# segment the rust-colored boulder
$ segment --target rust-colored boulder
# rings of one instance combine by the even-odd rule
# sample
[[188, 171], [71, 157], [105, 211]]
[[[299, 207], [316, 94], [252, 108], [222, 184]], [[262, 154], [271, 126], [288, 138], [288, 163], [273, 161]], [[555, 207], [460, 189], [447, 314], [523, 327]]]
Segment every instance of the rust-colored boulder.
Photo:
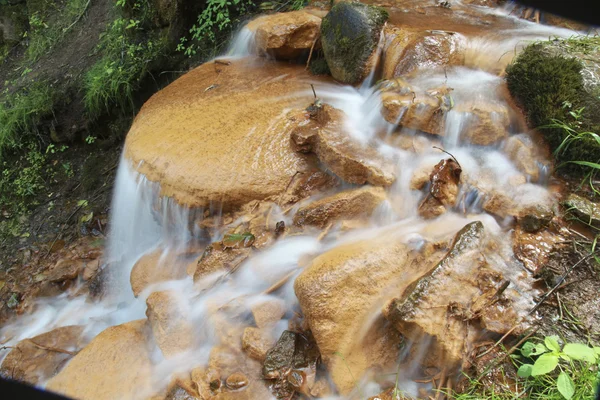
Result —
[[7, 377], [34, 385], [43, 382], [57, 374], [68, 361], [81, 350], [86, 342], [82, 334], [84, 326], [65, 326], [19, 342], [4, 359], [0, 368], [0, 372]]
[[176, 292], [167, 291], [153, 292], [146, 300], [147, 308], [146, 313], [150, 327], [151, 327], [154, 339], [165, 357], [170, 358], [176, 355], [192, 348], [194, 344], [194, 331], [193, 326], [188, 318], [190, 312], [187, 304], [178, 297]]
[[406, 75], [416, 70], [429, 69], [440, 67], [462, 65], [464, 61], [464, 53], [466, 45], [466, 39], [460, 34], [454, 32], [434, 30], [428, 31], [416, 31], [393, 27], [386, 31], [387, 42], [384, 50], [383, 67], [383, 79], [390, 79]]
[[428, 353], [436, 357], [429, 357], [427, 361], [440, 368], [460, 366], [474, 338], [471, 331], [475, 323], [480, 323], [488, 329], [501, 334], [512, 328], [519, 320], [517, 313], [513, 308], [514, 297], [510, 299], [502, 297], [509, 283], [502, 274], [490, 266], [482, 255], [485, 247], [484, 228], [482, 222], [476, 221], [469, 224], [458, 232], [447, 255], [436, 265], [402, 292], [401, 296], [390, 302], [384, 309], [385, 316], [406, 337], [418, 343], [428, 336], [434, 339]]
[[373, 212], [386, 198], [386, 193], [382, 188], [365, 186], [361, 188], [344, 191], [321, 199], [313, 202], [299, 209], [294, 217], [294, 223], [298, 225], [311, 225], [323, 228], [333, 222], [344, 219], [356, 219], [360, 217], [369, 217]]
[[381, 240], [377, 239], [344, 245], [333, 249], [317, 257], [296, 279], [294, 288], [307, 323], [318, 345], [323, 361], [327, 366], [332, 379], [341, 394], [346, 394], [354, 388], [356, 379], [360, 379], [369, 368], [395, 366], [400, 337], [378, 312], [384, 302], [391, 296], [402, 291], [426, 271], [428, 264], [423, 255], [414, 252], [391, 234]]
[[[295, 111], [290, 113], [289, 118], [294, 124], [291, 134], [293, 148], [297, 151], [303, 153], [313, 152], [326, 167], [346, 182], [356, 184], [363, 184], [368, 183], [375, 186], [389, 186], [395, 181], [394, 166], [391, 162], [380, 155], [377, 150], [368, 144], [359, 143], [346, 132], [343, 125], [346, 117], [342, 111], [326, 105], [310, 106], [308, 111]], [[311, 111], [311, 107], [315, 107], [316, 110]]]
[[320, 34], [321, 18], [302, 10], [283, 13], [272, 14], [261, 16], [248, 23], [246, 27], [255, 34], [255, 43], [259, 54], [265, 54], [273, 56], [278, 59], [294, 59], [309, 51], [314, 46]]
[[119, 398], [135, 398], [145, 393], [152, 394], [151, 363], [147, 340], [147, 327], [145, 319], [107, 328], [97, 336], [67, 364], [65, 368], [47, 383], [46, 389], [63, 394], [69, 397], [85, 400], [113, 400]]
[[186, 276], [186, 265], [181, 263], [174, 253], [166, 252], [161, 247], [153, 252], [143, 255], [136, 263], [132, 269], [130, 276], [130, 281], [133, 292], [136, 297], [145, 289], [153, 284], [164, 281], [180, 279]]
[[236, 268], [251, 254], [252, 249], [247, 247], [235, 248], [228, 248], [219, 243], [213, 243], [207, 247], [198, 262], [193, 277], [195, 282], [199, 282], [198, 281], [214, 272], [231, 270]]

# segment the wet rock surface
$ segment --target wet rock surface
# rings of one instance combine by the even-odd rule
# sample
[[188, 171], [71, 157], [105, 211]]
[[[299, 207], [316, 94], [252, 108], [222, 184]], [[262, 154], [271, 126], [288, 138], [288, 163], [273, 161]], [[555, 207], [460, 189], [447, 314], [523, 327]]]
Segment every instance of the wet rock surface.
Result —
[[200, 259], [199, 259], [193, 275], [194, 281], [196, 282], [209, 275], [212, 273], [220, 271], [228, 271], [236, 268], [251, 254], [252, 250], [248, 247], [236, 248], [227, 248], [221, 243], [214, 243], [206, 248]]
[[384, 9], [360, 3], [355, 3], [342, 1], [334, 5], [330, 11], [324, 18], [321, 25], [321, 38], [324, 55], [332, 75], [336, 79], [342, 82], [351, 84], [358, 83], [368, 75], [375, 62], [375, 56], [382, 28], [388, 17], [387, 13]]
[[299, 209], [294, 217], [294, 223], [298, 225], [311, 225], [323, 228], [333, 222], [344, 219], [356, 219], [360, 217], [369, 217], [373, 212], [382, 202], [386, 200], [386, 195], [384, 190], [380, 188], [368, 187], [363, 188], [346, 191], [315, 201], [306, 206]]
[[190, 312], [185, 301], [178, 298], [177, 293], [168, 291], [153, 292], [146, 300], [147, 307], [146, 314], [152, 331], [153, 337], [165, 357], [169, 358], [192, 348], [194, 344], [194, 331], [192, 323], [187, 318]]
[[462, 170], [459, 163], [453, 159], [446, 159], [439, 162], [433, 169], [429, 177], [430, 183], [430, 188], [429, 192], [419, 206], [419, 214], [426, 219], [430, 219], [438, 216], [446, 212], [446, 207], [452, 207], [456, 204]]
[[285, 330], [277, 341], [274, 347], [267, 352], [263, 365], [263, 375], [265, 379], [272, 380], [271, 389], [276, 397], [282, 399], [291, 397], [296, 392], [303, 392], [308, 393], [314, 384], [317, 366], [320, 360], [319, 350], [310, 333], [303, 334]]
[[251, 22], [245, 27], [255, 34], [255, 40], [259, 53], [273, 56], [278, 59], [294, 59], [309, 51], [311, 48], [315, 47], [320, 34], [321, 18], [304, 11], [292, 11], [294, 12], [280, 13], [258, 17]]
[[[285, 190], [291, 178], [298, 171], [311, 170], [310, 161], [303, 155], [292, 150], [285, 126], [286, 122], [281, 113], [283, 108], [310, 103], [310, 97], [301, 93], [310, 88], [309, 82], [319, 83], [319, 78], [310, 77], [303, 67], [286, 64], [270, 63], [250, 58], [239, 60], [226, 60], [221, 63], [207, 62], [177, 80], [151, 98], [144, 106], [136, 118], [127, 137], [125, 153], [128, 159], [151, 180], [160, 182], [163, 195], [173, 197], [180, 203], [195, 207], [209, 207], [210, 203], [222, 204], [225, 209], [238, 207], [252, 200], [276, 196]], [[287, 75], [286, 80], [273, 80], [269, 78]]]
[[3, 376], [35, 385], [42, 383], [51, 378], [60, 371], [65, 364], [82, 349], [87, 342], [83, 336], [84, 326], [66, 326], [19, 342], [3, 360], [0, 370]]
[[367, 183], [377, 186], [390, 186], [395, 180], [393, 163], [383, 157], [370, 145], [361, 143], [351, 137], [344, 129], [345, 116], [343, 112], [328, 105], [318, 105], [312, 111], [310, 107], [305, 111], [292, 113], [289, 117], [295, 125], [291, 133], [291, 141], [294, 149], [301, 153], [313, 152], [326, 167], [346, 182], [356, 184], [363, 184]]
[[318, 257], [300, 275], [295, 282], [294, 288], [307, 322], [313, 334], [322, 356], [323, 361], [327, 366], [336, 387], [342, 393], [347, 393], [354, 387], [355, 383], [351, 376], [361, 376], [369, 369], [378, 366], [388, 366], [395, 363], [400, 336], [385, 321], [376, 311], [391, 293], [396, 293], [423, 273], [426, 263], [422, 256], [412, 254], [409, 247], [391, 238], [382, 242], [376, 240], [356, 243], [338, 247]]
[[[448, 253], [440, 263], [405, 289], [402, 296], [389, 302], [384, 309], [385, 316], [404, 335], [417, 342], [428, 336], [435, 338], [431, 351], [437, 355], [430, 360], [437, 368], [446, 365], [460, 365], [470, 345], [467, 339], [470, 335], [469, 331], [471, 326], [466, 322], [479, 320], [486, 328], [499, 333], [504, 333], [513, 327], [518, 321], [518, 314], [511, 309], [511, 300], [501, 297], [508, 286], [502, 275], [491, 268], [479, 253], [484, 245], [484, 229], [482, 223], [478, 221], [469, 224], [458, 232]], [[447, 286], [450, 281], [457, 287], [453, 290]]]
[[134, 295], [137, 296], [145, 289], [154, 284], [165, 281], [180, 279], [185, 276], [185, 266], [179, 261], [174, 253], [170, 253], [161, 248], [143, 256], [137, 261], [131, 271], [130, 280], [131, 285]]
[[394, 27], [386, 30], [386, 43], [384, 47], [383, 70], [382, 74], [384, 79], [392, 79], [406, 75], [417, 70], [463, 65], [466, 40], [462, 35], [455, 32], [433, 30], [420, 32]]
[[125, 397], [133, 398], [146, 391], [151, 394], [151, 380], [150, 374], [152, 365], [147, 345], [146, 320], [138, 320], [121, 325], [110, 327], [98, 335], [82, 350], [74, 357], [60, 373], [48, 381], [46, 389], [74, 398], [95, 400], [100, 399], [112, 400], [116, 398]]

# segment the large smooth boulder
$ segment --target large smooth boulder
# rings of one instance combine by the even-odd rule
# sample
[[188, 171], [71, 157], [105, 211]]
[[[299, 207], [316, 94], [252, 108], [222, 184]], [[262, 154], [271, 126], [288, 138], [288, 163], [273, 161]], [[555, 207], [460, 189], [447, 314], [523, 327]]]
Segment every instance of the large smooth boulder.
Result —
[[300, 208], [294, 216], [294, 223], [298, 225], [311, 225], [323, 228], [333, 222], [343, 219], [353, 219], [370, 216], [373, 212], [386, 198], [386, 193], [382, 188], [366, 186], [358, 189], [353, 189], [341, 192], [334, 195], [323, 198]]
[[85, 339], [82, 334], [84, 329], [82, 326], [65, 326], [19, 342], [4, 359], [0, 371], [5, 376], [34, 385], [41, 383], [55, 375], [85, 344]]
[[259, 53], [273, 56], [278, 59], [294, 59], [309, 51], [314, 45], [316, 48], [316, 42], [320, 34], [321, 18], [318, 17], [305, 11], [291, 11], [293, 12], [271, 14], [258, 17], [247, 24], [246, 28], [255, 33], [255, 45]]
[[260, 58], [245, 58], [238, 60], [218, 60], [206, 63], [184, 75], [148, 100], [137, 116], [126, 139], [125, 156], [138, 171], [146, 175], [149, 180], [160, 182], [162, 194], [173, 198], [182, 204], [194, 207], [207, 207], [220, 203], [225, 211], [229, 208], [236, 208], [252, 200], [278, 196], [285, 189], [296, 172], [314, 169], [311, 158], [298, 153], [291, 148], [285, 115], [282, 110], [305, 106], [311, 102], [310, 82], [317, 84], [325, 79], [311, 76], [302, 66], [283, 63], [266, 62]]
[[343, 1], [334, 5], [330, 11], [323, 19], [321, 26], [321, 39], [324, 55], [333, 77], [341, 82], [353, 84], [359, 82], [366, 77], [374, 66], [378, 46], [383, 26], [388, 18], [388, 13], [382, 8], [356, 2], [347, 2]]
[[69, 397], [84, 400], [113, 400], [119, 398], [137, 398], [145, 393], [152, 394], [151, 364], [147, 341], [146, 320], [138, 320], [106, 329], [93, 339], [83, 350], [78, 353], [60, 373], [47, 382], [46, 389], [63, 394]]
[[379, 312], [384, 302], [403, 290], [424, 273], [428, 266], [424, 255], [414, 252], [391, 234], [383, 240], [378, 239], [343, 245], [317, 257], [296, 279], [294, 288], [304, 315], [321, 353], [323, 361], [327, 366], [333, 381], [342, 395], [350, 392], [355, 385], [355, 379], [360, 379], [368, 369], [393, 366], [397, 360], [400, 337], [387, 323]]

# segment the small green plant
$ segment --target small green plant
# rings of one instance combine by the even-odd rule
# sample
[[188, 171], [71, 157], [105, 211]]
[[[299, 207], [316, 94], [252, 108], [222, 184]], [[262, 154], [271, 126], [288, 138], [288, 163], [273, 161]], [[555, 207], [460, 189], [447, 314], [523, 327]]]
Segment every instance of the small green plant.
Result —
[[[29, 16], [30, 31], [27, 35], [29, 42], [26, 52], [27, 58], [31, 61], [36, 61], [51, 48], [59, 42], [75, 23], [77, 23], [82, 17], [90, 3], [90, 0], [67, 0], [63, 8], [55, 11], [60, 14], [60, 18], [54, 18], [51, 22], [46, 20], [47, 16], [37, 11]], [[57, 7], [53, 2], [53, 7]]]
[[[145, 0], [138, 0], [130, 7], [134, 17], [127, 18], [123, 16], [111, 22], [107, 30], [103, 35], [98, 49], [104, 56], [85, 74], [84, 85], [84, 103], [90, 118], [96, 118], [102, 114], [110, 111], [112, 107], [116, 105], [122, 110], [128, 110], [133, 109], [133, 94], [140, 82], [146, 75], [149, 69], [149, 64], [154, 61], [162, 54], [165, 44], [157, 35], [148, 37], [142, 28], [150, 14], [150, 6]], [[118, 7], [124, 7], [126, 1], [116, 3]]]
[[97, 137], [89, 135], [85, 138], [85, 141], [86, 143], [91, 145], [92, 144], [96, 141]]
[[189, 31], [191, 35], [190, 39], [182, 38], [177, 48], [178, 50], [183, 52], [190, 57], [195, 55], [200, 54], [204, 57], [210, 57], [216, 55], [223, 47], [231, 33], [240, 21], [240, 18], [249, 12], [254, 10], [256, 6], [252, 0], [208, 0], [205, 8], [199, 16], [196, 22]]
[[37, 132], [38, 125], [42, 119], [51, 116], [57, 96], [53, 89], [45, 82], [33, 83], [28, 87], [13, 93], [6, 93], [4, 101], [0, 102], [0, 156], [3, 151], [22, 147], [28, 137]]
[[[593, 392], [594, 375], [593, 371], [597, 369], [600, 356], [600, 347], [590, 347], [584, 344], [576, 343], [566, 343], [562, 349], [556, 336], [547, 336], [542, 343], [526, 342], [521, 349], [521, 355], [528, 359], [536, 358], [533, 364], [527, 363], [522, 364], [517, 371], [517, 375], [522, 378], [537, 380], [537, 384], [544, 387], [544, 393], [550, 397], [557, 391], [565, 399], [569, 400], [573, 398], [583, 399], [585, 395]], [[558, 376], [554, 373], [558, 369]]]

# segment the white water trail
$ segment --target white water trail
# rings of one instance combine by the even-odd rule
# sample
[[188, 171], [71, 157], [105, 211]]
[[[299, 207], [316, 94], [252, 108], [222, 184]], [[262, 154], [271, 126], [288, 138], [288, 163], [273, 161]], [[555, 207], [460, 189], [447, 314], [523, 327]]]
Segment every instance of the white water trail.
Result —
[[[240, 325], [247, 320], [250, 307], [269, 299], [283, 302], [288, 310], [281, 321], [270, 329], [275, 338], [285, 329], [292, 310], [298, 308], [291, 278], [276, 294], [265, 294], [265, 290], [288, 274], [297, 274], [316, 256], [339, 246], [365, 239], [398, 237], [418, 250], [426, 241], [446, 240], [467, 223], [477, 220], [482, 221], [489, 235], [497, 239], [499, 251], [493, 254], [506, 277], [517, 283], [521, 268], [512, 258], [512, 250], [503, 222], [482, 210], [482, 202], [491, 191], [497, 191], [522, 203], [550, 202], [551, 195], [542, 184], [526, 183], [514, 186], [512, 178], [522, 175], [500, 145], [484, 147], [471, 145], [463, 137], [473, 116], [467, 111], [459, 111], [461, 105], [483, 102], [508, 110], [509, 106], [498, 90], [502, 78], [487, 72], [458, 66], [445, 72], [430, 71], [416, 76], [409, 83], [426, 89], [446, 84], [453, 88], [454, 109], [446, 115], [446, 128], [442, 138], [414, 134], [414, 130], [399, 128], [382, 120], [380, 93], [371, 87], [375, 68], [360, 89], [344, 85], [324, 84], [317, 88], [319, 97], [326, 103], [343, 110], [348, 117], [346, 124], [347, 131], [356, 141], [374, 146], [384, 156], [397, 162], [397, 180], [389, 190], [389, 199], [380, 206], [367, 227], [346, 233], [333, 229], [322, 242], [311, 232], [281, 240], [242, 263], [235, 273], [224, 272], [214, 273], [195, 283], [187, 276], [152, 285], [135, 298], [129, 281], [132, 268], [141, 257], [155, 251], [161, 252], [162, 268], [171, 268], [166, 261], [190, 248], [198, 248], [220, 237], [214, 234], [208, 235], [197, 227], [204, 210], [190, 210], [160, 195], [160, 187], [135, 171], [126, 159], [121, 160], [115, 185], [105, 266], [109, 279], [109, 290], [102, 301], [95, 302], [82, 296], [74, 298], [67, 293], [54, 298], [37, 300], [33, 313], [19, 318], [0, 330], [0, 335], [10, 347], [25, 338], [31, 337], [61, 326], [86, 325], [91, 338], [106, 327], [145, 317], [146, 299], [152, 292], [166, 290], [176, 295], [194, 329], [195, 345], [173, 358], [165, 358], [155, 346], [153, 354], [155, 391], [163, 388], [179, 373], [207, 363], [211, 349], [219, 344], [218, 329], [221, 315], [225, 321]], [[464, 179], [457, 207], [435, 220], [425, 221], [418, 216], [417, 209], [424, 193], [411, 187], [411, 181], [420, 172], [429, 173], [434, 165], [449, 156], [432, 147], [441, 143], [461, 164]], [[244, 27], [226, 54], [232, 57], [245, 57], [252, 53], [254, 35]], [[407, 392], [416, 393], [417, 385], [407, 377], [414, 375], [416, 364], [402, 366], [401, 388]], [[362, 394], [376, 395], [382, 388], [375, 382], [365, 381]], [[414, 151], [396, 146], [394, 140], [402, 137], [413, 141]], [[426, 340], [416, 353], [426, 353], [428, 345]], [[531, 303], [531, 294], [523, 294], [521, 302]], [[211, 215], [220, 215], [220, 209], [215, 206], [209, 210]], [[295, 209], [282, 219], [290, 224]], [[141, 398], [152, 393], [140, 393]], [[512, 130], [510, 134], [523, 134]]]

